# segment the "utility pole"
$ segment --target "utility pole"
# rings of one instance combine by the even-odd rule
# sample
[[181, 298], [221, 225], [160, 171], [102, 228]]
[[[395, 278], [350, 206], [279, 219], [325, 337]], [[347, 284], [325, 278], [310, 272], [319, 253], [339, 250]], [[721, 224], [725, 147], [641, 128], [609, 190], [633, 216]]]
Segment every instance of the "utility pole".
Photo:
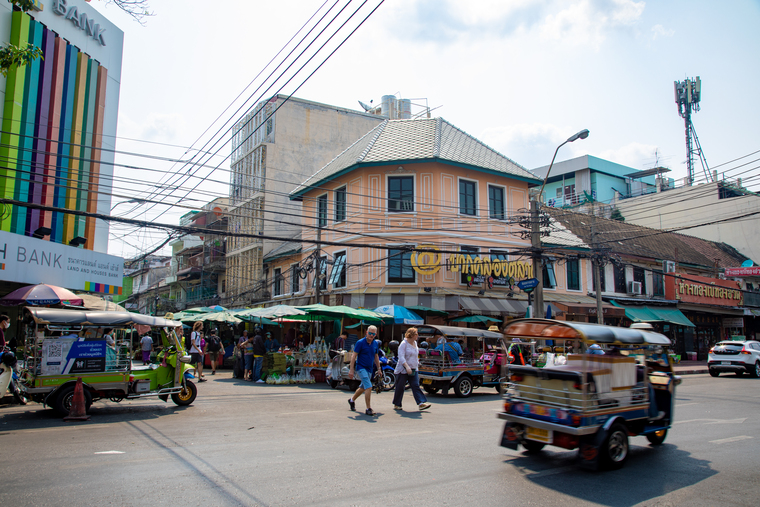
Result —
[[540, 223], [539, 202], [535, 199], [530, 202], [531, 249], [532, 253], [533, 276], [538, 280], [538, 284], [533, 290], [533, 307], [532, 317], [537, 318], [544, 318], [543, 291], [543, 281], [541, 237]]
[[315, 291], [316, 303], [319, 304], [320, 303], [321, 275], [322, 274], [321, 269], [321, 225], [318, 224], [317, 231], [316, 256], [316, 270], [315, 275], [316, 279], [315, 284]]
[[594, 287], [596, 299], [597, 315], [597, 323], [604, 324], [604, 320], [602, 304], [601, 275], [601, 254], [596, 241], [596, 237], [595, 224], [596, 220], [595, 211], [592, 202], [592, 218], [591, 227], [592, 249], [593, 255], [592, 259], [594, 272]]

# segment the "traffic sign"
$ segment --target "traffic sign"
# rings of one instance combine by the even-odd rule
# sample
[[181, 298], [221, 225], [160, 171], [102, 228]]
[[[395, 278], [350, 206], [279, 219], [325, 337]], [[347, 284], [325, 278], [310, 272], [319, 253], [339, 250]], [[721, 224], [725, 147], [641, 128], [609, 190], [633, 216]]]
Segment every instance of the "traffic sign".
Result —
[[522, 280], [517, 283], [517, 286], [522, 290], [526, 292], [531, 292], [539, 283], [538, 279], [534, 278]]

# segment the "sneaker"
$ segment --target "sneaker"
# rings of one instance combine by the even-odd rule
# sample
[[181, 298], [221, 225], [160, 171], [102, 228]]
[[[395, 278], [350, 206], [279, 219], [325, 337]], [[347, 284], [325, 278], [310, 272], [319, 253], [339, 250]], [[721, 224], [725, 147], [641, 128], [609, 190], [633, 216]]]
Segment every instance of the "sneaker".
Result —
[[367, 408], [369, 409], [366, 409], [365, 414], [368, 416], [375, 416], [376, 414], [371, 408]]
[[418, 406], [418, 407], [420, 411], [425, 410], [431, 407], [431, 404], [426, 402], [423, 403]]
[[402, 410], [402, 407], [400, 406], [394, 405], [393, 409], [398, 411]]
[[215, 371], [212, 371], [211, 375], [215, 375]]
[[261, 379], [257, 380], [256, 379], [255, 383], [265, 383], [265, 381]]
[[351, 411], [355, 411], [356, 410], [355, 405], [355, 401], [349, 398], [348, 401], [349, 406]]
[[200, 378], [199, 380], [198, 378], [198, 382], [204, 382], [208, 381], [204, 378]]

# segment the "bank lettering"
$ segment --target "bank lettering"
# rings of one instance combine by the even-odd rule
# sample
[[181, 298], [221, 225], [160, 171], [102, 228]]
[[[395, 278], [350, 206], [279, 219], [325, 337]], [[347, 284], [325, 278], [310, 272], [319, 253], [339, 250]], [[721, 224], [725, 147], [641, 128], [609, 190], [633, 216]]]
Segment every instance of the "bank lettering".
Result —
[[69, 7], [68, 0], [53, 0], [53, 12], [58, 15], [63, 17], [73, 23], [79, 29], [85, 31], [87, 36], [95, 40], [102, 46], [106, 46], [104, 35], [105, 29], [100, 28], [100, 25], [88, 17], [86, 13], [79, 13], [78, 8], [74, 5]]
[[35, 264], [39, 266], [57, 267], [62, 269], [61, 259], [63, 255], [42, 251], [38, 252], [36, 249], [32, 249], [30, 253], [25, 247], [19, 246], [17, 250], [17, 256], [16, 258], [17, 262], [22, 263]]

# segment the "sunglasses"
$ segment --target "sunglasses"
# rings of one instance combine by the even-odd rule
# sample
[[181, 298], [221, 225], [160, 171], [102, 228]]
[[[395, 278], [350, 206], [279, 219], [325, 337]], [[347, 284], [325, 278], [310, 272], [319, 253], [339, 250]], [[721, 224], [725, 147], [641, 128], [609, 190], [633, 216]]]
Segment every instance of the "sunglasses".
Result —
[[376, 333], [369, 332], [368, 335], [371, 336], [376, 336]]

